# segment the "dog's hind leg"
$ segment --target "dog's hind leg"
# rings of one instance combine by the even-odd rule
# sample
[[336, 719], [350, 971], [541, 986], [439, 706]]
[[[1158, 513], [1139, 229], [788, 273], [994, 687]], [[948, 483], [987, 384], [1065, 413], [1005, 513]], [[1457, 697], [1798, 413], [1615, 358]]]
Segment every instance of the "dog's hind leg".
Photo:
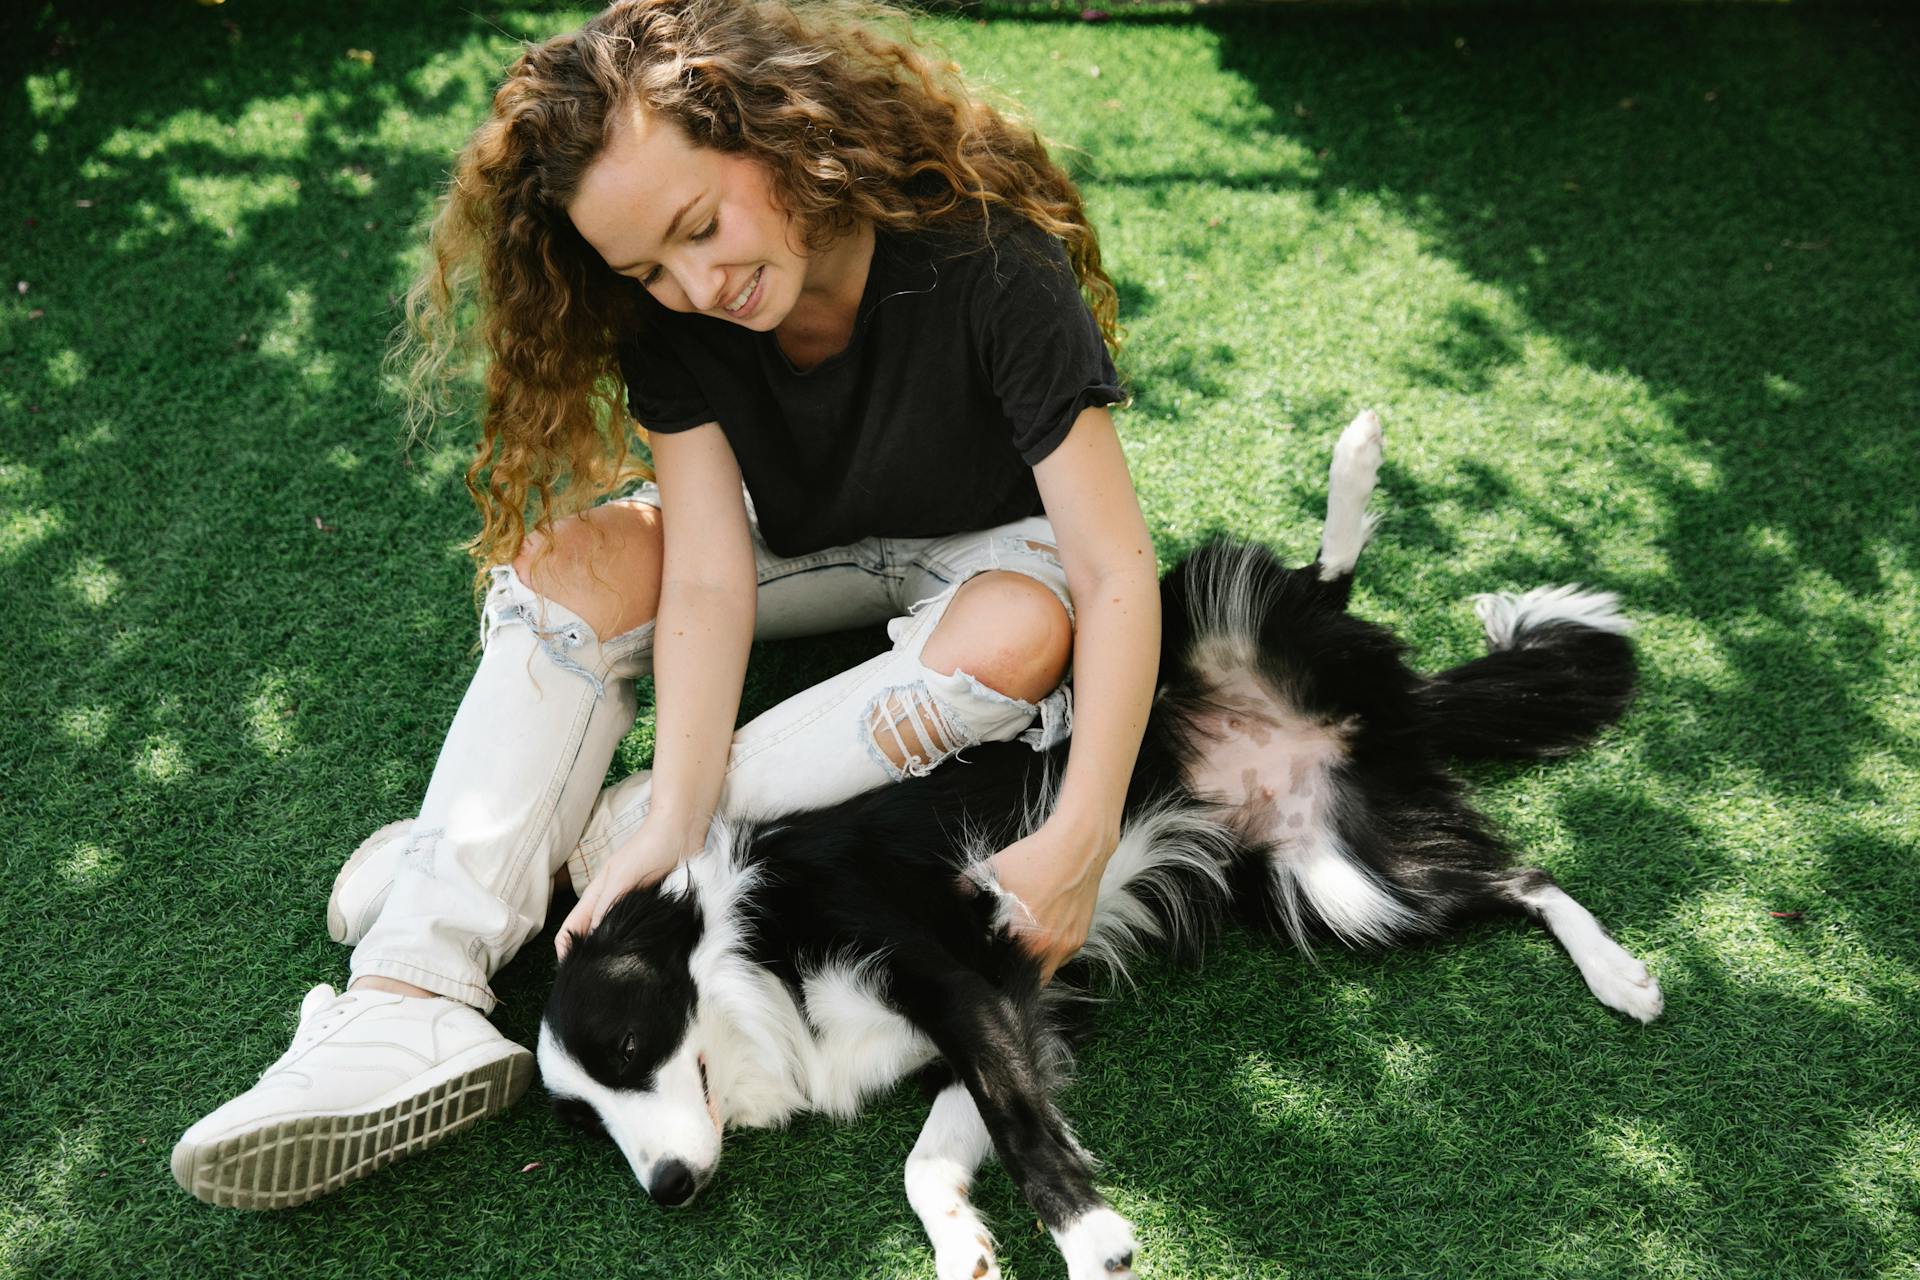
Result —
[[905, 1182], [908, 1198], [920, 1219], [934, 1249], [938, 1280], [997, 1280], [1000, 1275], [991, 1234], [969, 1200], [973, 1174], [992, 1149], [991, 1137], [967, 1088], [955, 1082], [939, 1093], [906, 1164]]
[[1588, 910], [1559, 887], [1549, 874], [1536, 868], [1516, 868], [1509, 872], [1500, 891], [1501, 898], [1548, 929], [1570, 954], [1593, 994], [1606, 1006], [1648, 1023], [1663, 1011], [1663, 993], [1643, 963], [1619, 945]]
[[1367, 514], [1366, 507], [1373, 492], [1383, 454], [1381, 421], [1375, 411], [1367, 410], [1358, 415], [1338, 439], [1330, 468], [1327, 518], [1317, 561], [1318, 578], [1343, 606], [1351, 589], [1351, 579], [1359, 554], [1372, 533], [1378, 518]]

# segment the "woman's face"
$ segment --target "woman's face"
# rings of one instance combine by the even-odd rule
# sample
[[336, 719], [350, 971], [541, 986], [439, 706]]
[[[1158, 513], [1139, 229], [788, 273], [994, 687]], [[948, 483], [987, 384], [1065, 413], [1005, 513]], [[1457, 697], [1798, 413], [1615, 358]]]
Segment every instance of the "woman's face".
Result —
[[641, 281], [655, 299], [671, 310], [709, 315], [761, 331], [773, 330], [791, 311], [817, 260], [803, 251], [795, 223], [774, 206], [770, 175], [756, 160], [695, 146], [679, 126], [641, 108], [614, 130], [604, 151], [589, 169], [567, 211], [577, 229], [615, 272]]

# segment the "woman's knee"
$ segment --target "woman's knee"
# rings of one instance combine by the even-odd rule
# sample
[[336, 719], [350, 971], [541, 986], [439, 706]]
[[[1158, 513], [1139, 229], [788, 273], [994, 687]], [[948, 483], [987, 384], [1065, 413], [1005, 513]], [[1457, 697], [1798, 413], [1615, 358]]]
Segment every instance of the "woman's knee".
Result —
[[659, 510], [643, 503], [612, 503], [557, 521], [548, 535], [532, 531], [512, 565], [521, 579], [536, 591], [580, 616], [604, 641], [652, 620], [657, 608], [662, 560]]
[[962, 669], [993, 691], [1030, 702], [1040, 702], [1058, 686], [1065, 675], [1072, 656], [1073, 625], [1065, 607], [1047, 586], [1026, 575], [997, 569], [977, 575], [961, 585], [922, 652], [922, 661], [930, 668], [946, 675]]

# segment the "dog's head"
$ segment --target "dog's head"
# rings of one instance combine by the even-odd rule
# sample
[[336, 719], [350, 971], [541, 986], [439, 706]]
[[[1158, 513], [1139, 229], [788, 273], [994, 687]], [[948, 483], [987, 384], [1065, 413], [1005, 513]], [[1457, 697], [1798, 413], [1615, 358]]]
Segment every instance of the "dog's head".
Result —
[[558, 1116], [582, 1130], [612, 1138], [652, 1200], [670, 1206], [686, 1203], [706, 1184], [718, 1162], [721, 1143], [721, 1116], [708, 1088], [705, 1063], [694, 1040], [698, 997], [690, 961], [705, 928], [698, 896], [683, 868], [658, 884], [629, 892], [613, 904], [590, 935], [576, 936], [557, 970], [552, 994], [543, 1016], [538, 1045], [538, 1065]]

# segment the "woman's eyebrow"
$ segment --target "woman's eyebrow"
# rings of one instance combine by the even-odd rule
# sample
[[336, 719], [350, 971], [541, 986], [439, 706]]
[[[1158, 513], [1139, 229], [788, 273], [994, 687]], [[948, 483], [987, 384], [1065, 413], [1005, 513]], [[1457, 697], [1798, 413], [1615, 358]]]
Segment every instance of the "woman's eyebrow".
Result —
[[[703, 190], [684, 204], [674, 215], [661, 240], [662, 245], [671, 240], [683, 216], [706, 194]], [[643, 259], [625, 265], [610, 268], [616, 272], [623, 272], [639, 265]]]

